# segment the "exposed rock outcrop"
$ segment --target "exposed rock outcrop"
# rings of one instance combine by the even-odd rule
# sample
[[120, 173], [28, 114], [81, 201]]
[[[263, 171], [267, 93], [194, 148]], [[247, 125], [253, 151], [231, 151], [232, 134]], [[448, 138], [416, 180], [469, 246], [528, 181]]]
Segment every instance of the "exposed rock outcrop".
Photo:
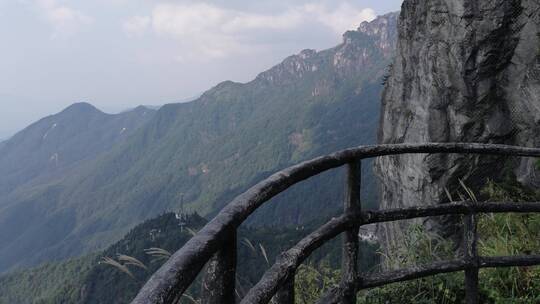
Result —
[[[471, 142], [500, 143], [534, 147], [540, 147], [540, 1], [529, 0], [405, 0], [400, 18], [397, 56], [393, 64], [384, 94], [379, 135], [380, 143], [445, 142]], [[439, 203], [446, 200], [444, 188], [456, 189], [458, 179], [463, 178], [472, 188], [477, 188], [488, 178], [497, 178], [509, 167], [521, 182], [537, 184], [532, 159], [510, 160], [483, 156], [435, 155], [405, 155], [403, 156], [382, 158], [376, 162], [376, 172], [381, 182], [381, 208], [402, 207], [414, 205]], [[405, 226], [397, 223], [380, 227], [379, 232], [388, 245], [396, 244]], [[452, 233], [450, 228], [443, 230]]]
[[[274, 85], [288, 85], [311, 74], [329, 71], [337, 73], [338, 77], [345, 78], [354, 73], [365, 72], [370, 69], [379, 69], [374, 65], [382, 60], [380, 58], [391, 59], [394, 54], [397, 40], [397, 27], [398, 13], [391, 13], [378, 17], [370, 22], [363, 22], [357, 30], [346, 31], [343, 36], [343, 42], [334, 48], [318, 52], [310, 49], [303, 50], [299, 54], [288, 57], [280, 64], [258, 75], [257, 81], [265, 82]], [[379, 75], [373, 75], [373, 79]]]

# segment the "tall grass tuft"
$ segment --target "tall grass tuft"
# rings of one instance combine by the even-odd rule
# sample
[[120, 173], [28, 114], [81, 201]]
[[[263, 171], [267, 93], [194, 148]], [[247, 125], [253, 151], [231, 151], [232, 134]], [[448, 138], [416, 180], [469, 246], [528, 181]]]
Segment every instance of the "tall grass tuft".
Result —
[[100, 264], [105, 264], [113, 267], [122, 272], [126, 274], [133, 279], [136, 280], [136, 279], [132, 272], [128, 269], [126, 265], [124, 265], [109, 257], [103, 257], [99, 263]]
[[256, 250], [254, 245], [253, 244], [248, 238], [245, 237], [242, 239], [242, 243], [248, 247], [253, 253], [256, 253]]
[[261, 253], [265, 260], [268, 266], [269, 265], [270, 265], [269, 259], [265, 248], [260, 242], [259, 244], [259, 248], [260, 246]]
[[152, 256], [154, 259], [151, 261], [153, 262], [165, 260], [165, 261], [169, 259], [172, 255], [170, 252], [164, 249], [153, 247], [152, 248], [144, 249], [144, 252], [148, 255]]
[[142, 269], [146, 271], [148, 271], [148, 268], [142, 262], [135, 258], [130, 256], [120, 254], [118, 255], [118, 259], [121, 263], [122, 261], [125, 266], [134, 266]]

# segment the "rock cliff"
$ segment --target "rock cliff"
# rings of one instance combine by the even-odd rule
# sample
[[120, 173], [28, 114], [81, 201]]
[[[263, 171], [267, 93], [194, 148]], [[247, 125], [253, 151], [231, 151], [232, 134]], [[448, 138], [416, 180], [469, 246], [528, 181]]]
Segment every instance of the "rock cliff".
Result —
[[[499, 143], [535, 147], [540, 145], [540, 1], [534, 0], [405, 0], [400, 15], [397, 54], [392, 66], [383, 97], [379, 137], [380, 143], [465, 142]], [[512, 160], [482, 156], [436, 155], [406, 155], [379, 159], [374, 168], [381, 181], [381, 208], [403, 207], [414, 205], [440, 203], [446, 200], [445, 187], [455, 190], [460, 178], [465, 180], [475, 190], [489, 178], [499, 178], [503, 172], [512, 171], [520, 181], [537, 185], [532, 159]], [[406, 224], [381, 225], [380, 236], [387, 241], [387, 245], [395, 245]], [[429, 222], [436, 227], [444, 222]], [[455, 232], [445, 226], [448, 233]]]

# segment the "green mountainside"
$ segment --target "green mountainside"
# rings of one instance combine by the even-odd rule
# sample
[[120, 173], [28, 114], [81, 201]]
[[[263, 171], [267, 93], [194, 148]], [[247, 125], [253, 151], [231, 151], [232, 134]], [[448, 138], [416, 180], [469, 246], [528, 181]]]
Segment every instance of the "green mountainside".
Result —
[[33, 256], [34, 263], [50, 260], [46, 245], [64, 238], [76, 221], [73, 217], [74, 211], [62, 205], [60, 201], [61, 189], [60, 185], [66, 181], [76, 178], [76, 174], [89, 166], [102, 154], [123, 143], [154, 116], [155, 111], [142, 107], [114, 115], [104, 113], [87, 103], [77, 103], [57, 114], [46, 117], [24, 129], [0, 145], [0, 271], [18, 266], [20, 256]]
[[[392, 57], [396, 40], [397, 14], [388, 14], [345, 34], [343, 43], [334, 48], [319, 52], [307, 50], [289, 58], [246, 84], [223, 82], [193, 102], [164, 105], [145, 124], [126, 139], [88, 161], [70, 163], [70, 170], [53, 178], [44, 178], [28, 183], [13, 178], [17, 188], [8, 195], [0, 197], [0, 272], [97, 251], [113, 243], [138, 223], [179, 207], [180, 196], [184, 197], [188, 209], [210, 218], [235, 196], [273, 172], [303, 160], [352, 146], [375, 143], [382, 80]], [[252, 218], [251, 225], [280, 227], [292, 226], [332, 215], [340, 205], [343, 186], [342, 172], [337, 170], [298, 185], [257, 212]], [[369, 166], [365, 166], [368, 183], [365, 203], [374, 206], [375, 189]], [[34, 137], [38, 139], [47, 133], [44, 126]], [[0, 168], [3, 172], [6, 165], [2, 162]]]
[[[102, 252], [63, 262], [49, 263], [36, 268], [30, 269], [0, 277], [0, 304], [16, 303], [21, 304], [54, 304], [59, 303], [72, 304], [116, 304], [129, 303], [146, 280], [164, 261], [148, 254], [145, 249], [158, 248], [173, 252], [180, 248], [192, 235], [192, 231], [202, 228], [206, 221], [196, 214], [185, 217], [185, 229], [179, 226], [179, 221], [172, 212], [144, 222], [132, 229], [125, 237]], [[239, 258], [238, 281], [238, 292], [242, 294], [257, 281], [281, 252], [289, 248], [314, 227], [317, 223], [312, 223], [303, 229], [242, 228], [239, 232], [238, 254]], [[103, 257], [109, 257], [118, 260], [118, 254], [130, 256], [142, 262], [149, 269], [127, 266], [134, 278], [116, 268], [103, 263]], [[323, 260], [334, 267], [338, 266], [340, 250], [336, 243], [331, 243], [321, 250], [310, 259], [310, 263], [319, 263]], [[197, 299], [201, 286], [199, 279], [187, 293]]]
[[[174, 214], [168, 213], [138, 225], [121, 240], [102, 252], [62, 262], [47, 263], [41, 266], [4, 276], [0, 278], [0, 303], [126, 303], [140, 287], [141, 281], [152, 272], [156, 270], [163, 261], [151, 262], [151, 256], [145, 254], [144, 249], [157, 247], [174, 252], [191, 237], [187, 228], [181, 232]], [[100, 263], [102, 257], [116, 258], [119, 253], [124, 254], [138, 258], [148, 266], [148, 272], [141, 269], [131, 269], [135, 280], [113, 267]], [[196, 230], [205, 224], [205, 220], [196, 215], [187, 218], [186, 224]]]
[[86, 160], [91, 159], [124, 141], [140, 127], [150, 120], [156, 111], [144, 107], [140, 107], [118, 114], [113, 115], [104, 113], [87, 103], [76, 103], [57, 114], [46, 117], [24, 129], [5, 142], [0, 143], [0, 167], [2, 171], [0, 178], [0, 195], [7, 195], [12, 192], [18, 187], [23, 187], [29, 184], [39, 184], [62, 175], [72, 167], [77, 165]]

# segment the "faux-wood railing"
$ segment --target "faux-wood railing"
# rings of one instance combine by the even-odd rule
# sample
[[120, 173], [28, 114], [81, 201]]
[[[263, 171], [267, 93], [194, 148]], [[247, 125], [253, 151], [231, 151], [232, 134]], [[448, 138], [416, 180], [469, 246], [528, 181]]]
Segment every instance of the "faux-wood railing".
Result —
[[[266, 303], [270, 302], [284, 304], [294, 303], [294, 278], [296, 270], [312, 252], [334, 237], [344, 232], [341, 284], [326, 293], [318, 303], [356, 303], [356, 292], [362, 289], [449, 272], [465, 271], [466, 303], [478, 303], [478, 269], [486, 267], [500, 267], [540, 265], [540, 255], [501, 257], [481, 257], [477, 255], [476, 213], [540, 212], [540, 202], [521, 203], [501, 202], [485, 203], [457, 202], [425, 207], [361, 212], [360, 201], [361, 159], [410, 153], [434, 154], [439, 153], [479, 154], [509, 156], [540, 157], [540, 149], [487, 144], [463, 143], [431, 143], [427, 144], [409, 144], [366, 146], [349, 149], [301, 163], [274, 174], [237, 197], [169, 259], [148, 281], [131, 304], [168, 304], [177, 303], [185, 291], [208, 263], [203, 280], [206, 292], [202, 296], [202, 304], [231, 304], [236, 302], [235, 286], [236, 266], [236, 230], [255, 210], [273, 197], [297, 183], [331, 169], [347, 165], [347, 188], [343, 215], [331, 220], [303, 239], [292, 248], [282, 254], [254, 287], [240, 300], [241, 304]], [[362, 225], [431, 216], [452, 215], [462, 214], [466, 216], [465, 258], [456, 260], [436, 262], [426, 265], [363, 277], [359, 274], [357, 265], [359, 244], [358, 233]]]

